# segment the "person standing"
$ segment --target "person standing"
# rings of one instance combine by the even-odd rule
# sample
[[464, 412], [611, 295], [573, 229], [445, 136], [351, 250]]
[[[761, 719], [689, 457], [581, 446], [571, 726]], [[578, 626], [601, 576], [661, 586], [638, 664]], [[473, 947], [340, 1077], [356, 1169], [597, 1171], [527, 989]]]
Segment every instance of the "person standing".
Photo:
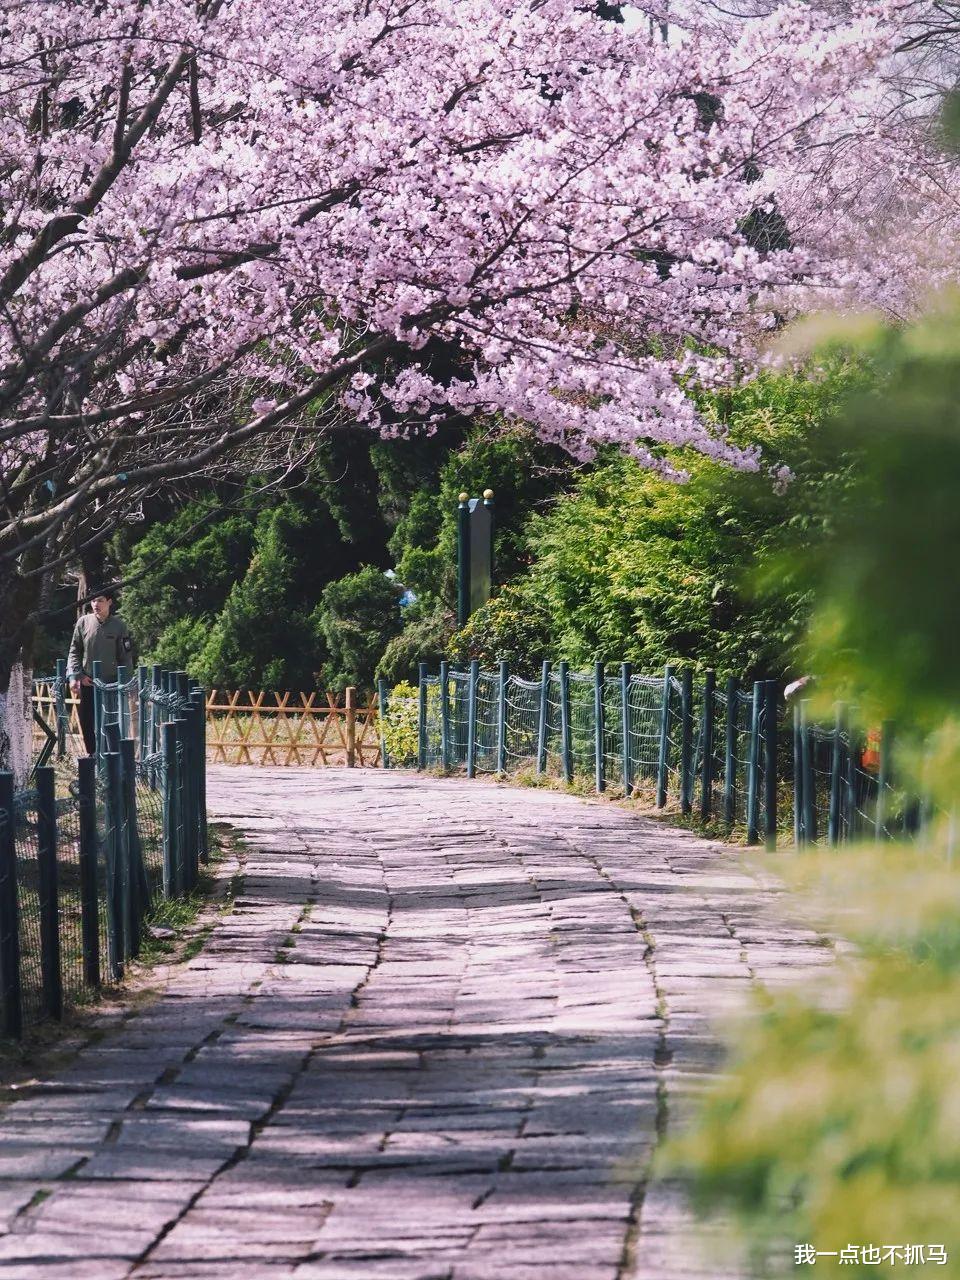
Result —
[[118, 665], [132, 666], [136, 660], [135, 644], [126, 623], [114, 610], [116, 594], [113, 588], [101, 588], [90, 597], [91, 612], [82, 614], [75, 626], [68, 653], [67, 676], [72, 693], [79, 700], [79, 720], [84, 743], [88, 755], [95, 755], [96, 745], [93, 675], [93, 662], [101, 662], [101, 679], [106, 683], [116, 682]]

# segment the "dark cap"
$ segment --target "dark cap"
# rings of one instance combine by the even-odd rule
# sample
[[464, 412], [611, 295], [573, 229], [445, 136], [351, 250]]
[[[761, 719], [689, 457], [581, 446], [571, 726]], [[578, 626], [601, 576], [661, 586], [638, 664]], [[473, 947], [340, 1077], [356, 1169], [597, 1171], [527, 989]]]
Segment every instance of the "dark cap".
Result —
[[117, 597], [117, 591], [115, 587], [109, 586], [99, 586], [88, 591], [86, 599], [91, 601], [97, 597], [103, 597], [115, 602]]

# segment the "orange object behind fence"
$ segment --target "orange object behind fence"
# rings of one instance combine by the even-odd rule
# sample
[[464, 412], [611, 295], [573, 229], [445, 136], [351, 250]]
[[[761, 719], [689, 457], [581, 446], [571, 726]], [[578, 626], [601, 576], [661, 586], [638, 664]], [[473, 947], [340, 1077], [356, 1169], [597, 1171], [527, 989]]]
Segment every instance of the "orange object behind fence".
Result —
[[865, 738], [865, 744], [861, 754], [860, 764], [863, 769], [876, 772], [880, 769], [881, 754], [882, 731], [880, 727], [874, 727], [867, 730]]

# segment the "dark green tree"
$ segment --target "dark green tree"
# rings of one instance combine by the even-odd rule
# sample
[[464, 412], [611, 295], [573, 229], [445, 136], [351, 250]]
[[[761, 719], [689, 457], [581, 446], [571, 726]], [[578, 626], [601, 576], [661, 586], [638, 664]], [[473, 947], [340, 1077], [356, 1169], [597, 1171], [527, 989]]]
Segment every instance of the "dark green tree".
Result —
[[359, 570], [327, 585], [312, 618], [313, 631], [321, 640], [329, 656], [323, 670], [323, 683], [327, 688], [340, 690], [349, 685], [367, 689], [373, 686], [376, 665], [390, 639], [400, 632], [402, 625], [399, 602], [401, 590], [395, 582], [375, 566], [365, 566]]
[[134, 547], [120, 574], [131, 580], [125, 595], [124, 610], [137, 636], [145, 659], [188, 669], [219, 686], [311, 688], [326, 654], [308, 620], [327, 582], [356, 567], [355, 549], [343, 540], [326, 503], [329, 485], [307, 478], [283, 492], [263, 491], [254, 479], [232, 500], [211, 495], [193, 500], [170, 517], [157, 522]]
[[326, 654], [319, 648], [310, 620], [311, 607], [316, 596], [300, 587], [305, 566], [302, 558], [304, 526], [310, 522], [305, 511], [286, 504], [262, 515], [258, 521], [252, 555], [243, 577], [234, 583], [196, 661], [196, 673], [205, 683], [233, 688], [308, 689], [316, 686], [317, 672]]

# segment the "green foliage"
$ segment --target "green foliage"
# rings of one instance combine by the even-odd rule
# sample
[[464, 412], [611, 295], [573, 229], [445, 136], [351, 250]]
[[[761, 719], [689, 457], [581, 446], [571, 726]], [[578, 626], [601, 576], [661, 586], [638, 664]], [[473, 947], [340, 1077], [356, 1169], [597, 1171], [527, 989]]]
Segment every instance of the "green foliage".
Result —
[[366, 565], [357, 572], [326, 585], [313, 619], [315, 627], [325, 643], [330, 656], [323, 672], [323, 682], [328, 689], [341, 689], [349, 685], [364, 688], [373, 687], [375, 666], [389, 640], [400, 632], [402, 624], [398, 602], [401, 591], [380, 569]]
[[[849, 1244], [943, 1243], [952, 1260], [960, 1256], [960, 1224], [956, 1212], [956, 1191], [960, 1175], [960, 1116], [955, 1088], [960, 1062], [960, 880], [940, 856], [897, 849], [806, 864], [807, 886], [816, 922], [845, 930], [864, 954], [832, 977], [830, 986], [844, 990], [843, 1002], [781, 996], [740, 1033], [732, 1073], [714, 1090], [694, 1131], [672, 1151], [672, 1161], [695, 1175], [701, 1205], [735, 1209], [755, 1245], [774, 1239], [811, 1243], [819, 1250], [840, 1250]], [[871, 1276], [891, 1280], [902, 1274], [903, 1262], [860, 1267], [820, 1257], [816, 1276]], [[764, 1268], [762, 1275], [797, 1274], [792, 1260], [778, 1273]]]
[[441, 659], [446, 656], [454, 626], [453, 615], [441, 605], [424, 611], [417, 606], [407, 609], [404, 629], [388, 642], [374, 674], [390, 683], [416, 679], [418, 662], [427, 662], [435, 672]]
[[491, 668], [500, 660], [506, 660], [514, 674], [529, 678], [538, 677], [543, 658], [553, 658], [554, 650], [550, 614], [531, 585], [531, 578], [521, 578], [507, 586], [468, 619], [467, 624], [451, 638], [448, 650], [450, 661], [465, 667], [471, 659], [478, 659], [483, 667]]
[[145, 661], [188, 669], [209, 684], [223, 687], [314, 688], [318, 670], [327, 657], [326, 645], [310, 621], [325, 584], [355, 567], [355, 546], [343, 539], [326, 503], [331, 487], [307, 480], [283, 493], [260, 493], [255, 482], [225, 507], [216, 494], [193, 500], [170, 517], [156, 522], [132, 550], [121, 574], [134, 580], [124, 593], [123, 612], [138, 639]]
[[955, 565], [960, 529], [960, 302], [946, 300], [924, 321], [904, 331], [875, 327], [861, 338], [883, 378], [877, 390], [854, 398], [843, 416], [842, 429], [849, 443], [863, 455], [855, 487], [855, 503], [838, 515], [833, 536], [818, 556], [807, 558], [807, 574], [820, 602], [811, 643], [811, 659], [832, 685], [870, 705], [871, 713], [929, 727], [938, 723], [946, 707], [960, 706], [960, 664], [956, 659], [960, 620], [960, 582]]
[[389, 680], [414, 678], [418, 661], [427, 661], [434, 669], [442, 657], [471, 653], [474, 647], [485, 654], [505, 645], [505, 653], [515, 652], [512, 639], [497, 636], [497, 625], [511, 626], [504, 609], [492, 605], [493, 615], [484, 610], [472, 621], [470, 634], [451, 651], [456, 587], [456, 516], [460, 491], [479, 497], [486, 488], [494, 489], [494, 578], [501, 584], [525, 569], [530, 559], [524, 528], [529, 515], [554, 496], [569, 479], [572, 464], [559, 451], [543, 446], [528, 429], [485, 422], [476, 425], [460, 448], [448, 454], [430, 485], [413, 493], [390, 542], [400, 580], [417, 594], [419, 603], [405, 611], [403, 632], [387, 644], [376, 673]]
[[187, 503], [169, 519], [155, 524], [135, 546], [123, 574], [133, 580], [124, 592], [123, 612], [138, 641], [145, 660], [194, 671], [215, 620], [233, 586], [244, 573], [254, 547], [256, 514], [242, 506], [239, 510], [222, 512], [215, 494]]
[[418, 756], [418, 721], [419, 705], [417, 688], [405, 680], [391, 687], [388, 696], [386, 716], [382, 716], [380, 722], [386, 748], [392, 767], [402, 767], [416, 764]]
[[941, 142], [953, 150], [960, 150], [960, 92], [955, 89], [945, 95], [941, 113]]
[[[455, 592], [457, 494], [494, 489], [495, 575], [503, 596], [477, 613], [451, 651], [455, 660], [508, 658], [517, 669], [531, 670], [546, 652], [582, 667], [597, 658], [649, 668], [680, 659], [744, 675], [777, 673], [790, 664], [815, 588], [786, 552], [815, 545], [843, 503], [851, 469], [825, 426], [840, 395], [865, 378], [858, 366], [837, 357], [810, 376], [767, 375], [705, 403], [705, 411], [738, 443], [759, 445], [767, 465], [787, 464], [796, 478], [778, 496], [768, 474], [745, 475], [698, 456], [677, 458], [692, 472], [688, 485], [674, 485], [615, 453], [580, 471], [524, 428], [489, 422], [476, 423], [467, 436], [378, 441], [350, 432], [323, 445], [316, 476], [286, 494], [241, 496], [230, 511], [216, 514], [216, 497], [201, 498], [150, 530], [131, 555], [126, 573], [149, 572], [129, 590], [125, 610], [147, 658], [201, 672], [210, 683], [313, 687], [319, 673], [334, 685], [411, 676], [420, 658], [434, 663], [447, 652]], [[419, 600], [400, 615], [382, 603], [383, 582], [375, 570], [394, 556], [399, 579]], [[322, 605], [324, 588], [342, 579], [344, 584]], [[364, 560], [372, 576], [352, 581]]]
[[460, 447], [465, 436], [462, 428], [454, 426], [433, 435], [427, 435], [423, 431], [411, 430], [406, 438], [373, 441], [370, 446], [371, 461], [376, 470], [378, 479], [377, 500], [387, 526], [393, 532], [388, 548], [397, 562], [407, 535], [398, 531], [420, 495], [425, 495], [428, 502], [436, 497], [440, 472], [451, 452]]
[[526, 567], [530, 559], [524, 528], [529, 515], [553, 497], [569, 479], [572, 464], [558, 450], [542, 445], [528, 428], [481, 421], [472, 431], [461, 448], [447, 456], [434, 489], [413, 496], [406, 519], [399, 524], [391, 544], [400, 578], [419, 594], [452, 608], [455, 602], [457, 545], [456, 538], [458, 496], [463, 490], [478, 498], [487, 487], [494, 491], [494, 580], [502, 584]]
[[366, 428], [342, 429], [323, 438], [318, 445], [316, 467], [325, 482], [323, 493], [325, 503], [335, 521], [340, 540], [351, 548], [359, 562], [388, 565], [386, 553], [387, 527], [378, 499], [380, 480], [371, 452], [372, 433]]
[[303, 567], [298, 553], [301, 534], [309, 519], [304, 512], [287, 504], [262, 515], [257, 524], [252, 557], [242, 578], [232, 586], [203, 647], [194, 664], [196, 675], [206, 684], [233, 688], [304, 689], [314, 687], [320, 655], [306, 610], [295, 605], [303, 579]]
[[[735, 1070], [714, 1093], [697, 1128], [677, 1150], [707, 1204], [732, 1206], [755, 1239], [775, 1234], [829, 1251], [854, 1243], [937, 1243], [945, 1247], [955, 1275], [960, 1249], [956, 1199], [960, 1173], [960, 1120], [956, 1084], [960, 1060], [960, 881], [952, 864], [952, 820], [945, 819], [923, 848], [890, 848], [801, 863], [811, 897], [811, 923], [854, 940], [858, 953], [850, 968], [833, 976], [829, 1007], [814, 994], [779, 1001], [739, 1035]], [[960, 599], [952, 558], [960, 533], [960, 304], [943, 299], [929, 318], [906, 329], [885, 328], [875, 321], [841, 326], [825, 336], [857, 346], [881, 374], [876, 391], [853, 395], [839, 416], [840, 445], [858, 452], [861, 461], [823, 549], [811, 548], [800, 571], [818, 598], [810, 650], [826, 704], [839, 694], [857, 698], [870, 716], [893, 716], [930, 734], [923, 782], [945, 809], [954, 810], [960, 782], [959, 675], [955, 658]], [[903, 1263], [858, 1267], [819, 1257], [816, 1275], [896, 1277]]]
[[[607, 457], [581, 478], [574, 492], [528, 526], [529, 545], [535, 556], [527, 598], [547, 613], [555, 654], [581, 667], [597, 659], [615, 663], [627, 659], [643, 670], [673, 659], [742, 675], [779, 673], [788, 667], [811, 605], [810, 589], [785, 567], [782, 553], [820, 538], [849, 486], [851, 463], [838, 453], [830, 429], [830, 413], [847, 389], [864, 383], [863, 369], [841, 359], [808, 376], [765, 375], [705, 405], [737, 444], [760, 446], [766, 466], [788, 466], [794, 477], [780, 493], [767, 472], [746, 474], [696, 455], [677, 458], [691, 473], [687, 484], [672, 483], [619, 454]], [[767, 567], [764, 589], [760, 591], [759, 567]]]
[[[522, 526], [528, 512], [561, 483], [560, 455], [539, 445], [530, 432], [485, 424], [473, 429], [466, 444], [463, 426], [433, 437], [409, 428], [408, 438], [380, 441], [366, 432], [347, 431], [321, 443], [314, 472], [286, 491], [262, 493], [253, 477], [246, 492], [205, 495], [162, 517], [131, 547], [127, 535], [114, 541], [123, 577], [133, 578], [123, 606], [146, 660], [189, 669], [214, 686], [312, 688], [320, 678], [336, 686], [371, 683], [378, 660], [388, 680], [411, 676], [419, 659], [438, 661], [453, 629], [451, 613], [455, 589], [457, 493], [464, 484], [475, 494], [490, 486], [497, 491], [496, 540], [500, 579], [516, 571], [523, 557]], [[399, 614], [378, 569], [396, 559], [400, 580], [417, 594], [420, 603]], [[325, 587], [339, 583], [325, 598]]]

